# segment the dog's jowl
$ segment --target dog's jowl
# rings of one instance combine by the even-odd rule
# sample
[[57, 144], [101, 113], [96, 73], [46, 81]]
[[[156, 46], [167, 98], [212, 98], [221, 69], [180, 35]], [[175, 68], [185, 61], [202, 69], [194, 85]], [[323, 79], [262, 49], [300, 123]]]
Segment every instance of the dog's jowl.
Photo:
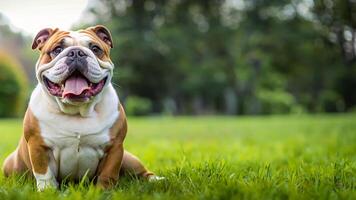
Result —
[[23, 173], [31, 171], [36, 180], [38, 190], [42, 190], [48, 187], [58, 187], [58, 183], [64, 179], [79, 180], [84, 176], [95, 179], [100, 187], [109, 188], [117, 183], [120, 171], [129, 171], [150, 180], [160, 179], [145, 168], [135, 156], [124, 150], [123, 143], [126, 136], [127, 128], [125, 113], [117, 95], [111, 83], [114, 65], [110, 58], [110, 50], [114, 47], [110, 31], [103, 26], [99, 25], [84, 30], [74, 31], [66, 31], [48, 28], [40, 31], [34, 39], [32, 48], [40, 50], [40, 55], [35, 68], [38, 84], [32, 93], [27, 111], [25, 115], [23, 133], [17, 148], [5, 161], [3, 167], [4, 174], [8, 176], [14, 173]]

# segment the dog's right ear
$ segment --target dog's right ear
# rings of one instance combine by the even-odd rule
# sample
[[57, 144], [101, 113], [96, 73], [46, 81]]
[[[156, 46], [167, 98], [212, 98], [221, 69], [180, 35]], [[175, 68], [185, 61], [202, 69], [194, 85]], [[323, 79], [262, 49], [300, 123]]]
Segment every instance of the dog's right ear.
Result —
[[45, 28], [38, 32], [33, 41], [32, 45], [32, 49], [37, 49], [41, 50], [45, 43], [50, 37], [53, 33], [57, 31], [58, 29]]

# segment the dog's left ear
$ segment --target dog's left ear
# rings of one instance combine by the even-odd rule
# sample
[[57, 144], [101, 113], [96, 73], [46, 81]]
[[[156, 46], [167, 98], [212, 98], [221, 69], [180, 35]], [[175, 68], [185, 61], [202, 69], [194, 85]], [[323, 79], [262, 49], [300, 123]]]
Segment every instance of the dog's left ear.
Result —
[[57, 31], [58, 31], [58, 28], [54, 29], [49, 28], [45, 28], [38, 32], [33, 41], [32, 45], [32, 49], [37, 49], [37, 47], [40, 51], [41, 49], [44, 45], [47, 40]]
[[90, 29], [103, 41], [112, 48], [113, 48], [113, 43], [110, 31], [104, 26], [102, 25], [98, 25], [93, 27], [87, 28]]

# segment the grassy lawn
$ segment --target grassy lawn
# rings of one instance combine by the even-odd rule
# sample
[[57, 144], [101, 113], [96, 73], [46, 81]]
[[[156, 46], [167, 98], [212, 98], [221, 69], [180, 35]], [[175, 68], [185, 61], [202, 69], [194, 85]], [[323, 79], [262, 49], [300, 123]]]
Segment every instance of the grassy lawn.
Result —
[[[256, 117], [204, 117], [194, 118], [188, 117], [172, 118], [168, 117], [146, 118], [137, 118], [129, 117], [129, 132], [124, 147], [138, 156], [150, 169], [168, 178], [162, 182], [150, 183], [131, 177], [122, 177], [118, 185], [114, 190], [103, 192], [97, 189], [91, 184], [85, 181], [80, 184], [63, 185], [60, 191], [49, 190], [42, 193], [36, 193], [34, 180], [26, 180], [22, 177], [14, 177], [6, 179], [0, 174], [0, 199], [49, 199], [50, 197], [58, 199], [139, 199], [143, 198], [166, 199], [314, 199], [356, 199], [356, 114], [346, 115], [288, 116]], [[14, 149], [21, 132], [21, 120], [1, 120], [0, 125], [0, 163]]]

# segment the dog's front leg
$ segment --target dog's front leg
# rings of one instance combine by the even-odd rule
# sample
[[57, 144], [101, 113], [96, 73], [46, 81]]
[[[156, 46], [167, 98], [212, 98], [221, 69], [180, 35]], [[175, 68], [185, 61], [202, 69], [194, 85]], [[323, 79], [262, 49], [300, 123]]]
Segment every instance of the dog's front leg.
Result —
[[57, 188], [58, 184], [56, 179], [54, 175], [49, 166], [49, 160], [48, 151], [49, 151], [48, 147], [47, 147], [39, 136], [33, 136], [28, 139], [28, 147], [31, 164], [34, 177], [35, 177], [37, 183], [37, 187], [38, 191], [42, 191], [47, 188]]
[[100, 162], [98, 170], [97, 185], [102, 188], [107, 189], [108, 189], [112, 187], [117, 183], [122, 162], [124, 151], [123, 145], [122, 142], [116, 142], [116, 144], [114, 143], [107, 152], [106, 155]]
[[24, 137], [27, 144], [28, 153], [23, 153], [29, 156], [30, 166], [28, 166], [32, 171], [37, 183], [37, 187], [38, 191], [42, 191], [46, 188], [52, 187], [57, 188], [58, 184], [56, 179], [54, 175], [49, 166], [49, 160], [50, 160], [48, 152], [50, 149], [46, 145], [41, 135], [41, 132], [38, 120], [32, 113], [31, 109], [27, 109], [24, 120]]
[[121, 104], [119, 108], [120, 110], [120, 116], [111, 128], [110, 131], [111, 139], [112, 143], [110, 147], [106, 151], [105, 156], [100, 162], [98, 166], [97, 173], [97, 185], [102, 188], [107, 189], [113, 187], [117, 182], [119, 178], [120, 169], [122, 164], [124, 153], [123, 142], [127, 132], [127, 126], [126, 115]]

